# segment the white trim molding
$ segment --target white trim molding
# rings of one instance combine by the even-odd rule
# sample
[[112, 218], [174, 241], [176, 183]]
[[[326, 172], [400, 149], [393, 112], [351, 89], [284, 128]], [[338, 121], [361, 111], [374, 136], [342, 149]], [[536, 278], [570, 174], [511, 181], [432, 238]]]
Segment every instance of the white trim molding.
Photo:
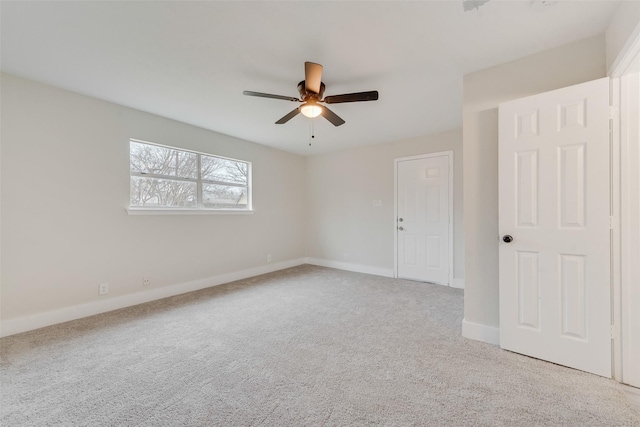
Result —
[[453, 280], [451, 284], [451, 287], [459, 289], [464, 289], [465, 287], [465, 283], [464, 278], [453, 278]]
[[241, 215], [254, 214], [255, 210], [243, 209], [245, 210], [237, 209], [183, 209], [161, 208], [132, 208], [130, 207], [125, 209], [129, 215], [236, 215], [240, 214]]
[[362, 273], [386, 277], [394, 278], [393, 270], [373, 266], [349, 263], [337, 261], [315, 258], [309, 257], [304, 259], [305, 263], [308, 264], [332, 268], [349, 271]]
[[640, 413], [640, 388], [633, 387], [622, 383], [618, 383], [618, 387], [623, 393], [631, 405], [636, 411]]
[[500, 329], [496, 327], [493, 327], [470, 322], [463, 318], [462, 325], [462, 336], [466, 338], [491, 344], [499, 346], [500, 344]]
[[[619, 251], [619, 256], [615, 258], [619, 263], [619, 273], [614, 294], [618, 297], [616, 307], [618, 311], [614, 320], [619, 322], [621, 334], [620, 345], [615, 348], [621, 352], [622, 375], [615, 378], [640, 388], [640, 341], [640, 314], [637, 309], [640, 303], [640, 267], [637, 262], [640, 257], [640, 151], [638, 144], [640, 137], [640, 71], [619, 77], [620, 91], [620, 105], [619, 138], [620, 160], [617, 176], [620, 180], [620, 193], [619, 204], [615, 207], [620, 209], [620, 222], [615, 249]], [[637, 59], [640, 63], [640, 52]]]
[[640, 368], [636, 362], [640, 354], [640, 347], [636, 338], [640, 336], [639, 315], [635, 308], [640, 300], [640, 269], [636, 261], [640, 256], [640, 205], [638, 201], [640, 187], [638, 139], [640, 131], [639, 109], [640, 105], [640, 23], [638, 23], [609, 70], [609, 75], [612, 79], [612, 152], [614, 156], [612, 160], [613, 211], [614, 227], [612, 227], [613, 295], [613, 326], [619, 333], [613, 341], [614, 379], [640, 388]]
[[2, 321], [0, 325], [0, 337], [12, 335], [94, 315], [186, 293], [256, 276], [304, 264], [304, 258], [292, 260], [260, 266], [248, 269], [177, 284], [116, 297], [94, 301], [83, 304], [6, 320]]

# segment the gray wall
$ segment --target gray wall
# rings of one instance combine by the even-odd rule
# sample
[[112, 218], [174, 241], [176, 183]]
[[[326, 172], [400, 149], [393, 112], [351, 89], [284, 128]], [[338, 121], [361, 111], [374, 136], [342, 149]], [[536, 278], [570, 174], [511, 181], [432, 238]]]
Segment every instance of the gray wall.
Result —
[[[392, 274], [394, 263], [394, 187], [394, 159], [404, 157], [450, 150], [454, 151], [454, 280], [459, 287], [463, 284], [464, 272], [462, 217], [462, 135], [459, 129], [447, 132], [397, 142], [351, 149], [307, 158], [307, 195], [309, 226], [307, 233], [307, 257], [374, 268], [382, 273]], [[374, 208], [372, 200], [382, 200], [382, 206]]]
[[[4, 74], [1, 78], [2, 125], [1, 288], [1, 315], [3, 320], [149, 291], [142, 287], [142, 275], [149, 275], [154, 289], [263, 266], [269, 252], [274, 263], [303, 258], [305, 247], [305, 159], [299, 156], [34, 82]], [[254, 214], [150, 216], [129, 216], [125, 210], [129, 200], [129, 137], [253, 162]], [[98, 297], [99, 282], [109, 282], [109, 296]]]
[[465, 322], [493, 328], [499, 327], [498, 284], [498, 116], [498, 105], [503, 102], [592, 80], [606, 76], [605, 49], [604, 35], [600, 35], [497, 66], [469, 74], [464, 77], [463, 122], [464, 191], [465, 267]]

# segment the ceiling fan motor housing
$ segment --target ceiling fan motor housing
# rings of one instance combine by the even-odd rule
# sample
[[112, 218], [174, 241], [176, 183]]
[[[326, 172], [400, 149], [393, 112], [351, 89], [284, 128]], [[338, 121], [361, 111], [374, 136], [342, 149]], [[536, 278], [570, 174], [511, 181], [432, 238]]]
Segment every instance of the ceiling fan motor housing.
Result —
[[312, 92], [314, 91], [307, 90], [305, 80], [303, 80], [298, 84], [297, 88], [300, 95], [302, 101], [307, 101], [312, 100], [319, 101], [322, 99], [325, 89], [325, 84], [321, 82], [320, 85], [320, 92], [318, 93]]

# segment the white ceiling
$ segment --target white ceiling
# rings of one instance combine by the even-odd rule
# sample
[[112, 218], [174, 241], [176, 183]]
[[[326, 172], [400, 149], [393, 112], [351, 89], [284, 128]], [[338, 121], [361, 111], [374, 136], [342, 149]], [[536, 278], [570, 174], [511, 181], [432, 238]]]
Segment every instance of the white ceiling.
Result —
[[[393, 141], [462, 127], [462, 75], [604, 32], [620, 1], [560, 1], [552, 6], [535, 7], [533, 1], [492, 1], [473, 11], [464, 13], [461, 0], [442, 1], [360, 1], [348, 2], [278, 1], [123, 2], [57, 2], [1, 1], [1, 71], [21, 76], [255, 142], [304, 155], [321, 153], [355, 146]], [[379, 90], [380, 101], [331, 105], [331, 109], [347, 122], [336, 128], [321, 117], [313, 120], [299, 115], [283, 126], [273, 123], [297, 106], [293, 102], [243, 96], [243, 89], [297, 97], [296, 84], [304, 78], [304, 60], [323, 64], [326, 95], [373, 90]], [[317, 136], [309, 148], [312, 122]]]

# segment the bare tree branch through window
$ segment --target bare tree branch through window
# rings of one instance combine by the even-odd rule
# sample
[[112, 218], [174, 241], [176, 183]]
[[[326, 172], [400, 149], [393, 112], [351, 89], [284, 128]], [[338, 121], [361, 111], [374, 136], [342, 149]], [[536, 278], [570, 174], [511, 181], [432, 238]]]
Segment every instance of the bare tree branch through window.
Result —
[[198, 153], [131, 140], [130, 145], [130, 207], [169, 208], [200, 209], [250, 209], [250, 164], [246, 162]]

